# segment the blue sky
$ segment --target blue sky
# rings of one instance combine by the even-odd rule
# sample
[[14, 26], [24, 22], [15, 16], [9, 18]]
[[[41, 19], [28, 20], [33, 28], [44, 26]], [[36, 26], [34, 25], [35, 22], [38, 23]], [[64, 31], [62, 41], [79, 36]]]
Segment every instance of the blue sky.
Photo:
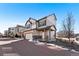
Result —
[[18, 25], [16, 24], [24, 25], [25, 23], [28, 19], [30, 17], [37, 19], [39, 19], [50, 14], [55, 13], [57, 18], [57, 30], [59, 31], [61, 28], [62, 19], [63, 21], [66, 17], [68, 12], [72, 12], [73, 15], [75, 20], [75, 32], [77, 33], [78, 32], [79, 33], [78, 29], [79, 31], [79, 23], [78, 25], [79, 19], [79, 4], [74, 4], [76, 3], [72, 4], [74, 3], [69, 4], [59, 3], [46, 3], [48, 4], [44, 3], [39, 3], [41, 4], [37, 3], [18, 3], [20, 4], [16, 3], [11, 3], [7, 4], [9, 3], [3, 4], [5, 3], [0, 3], [0, 32], [2, 32], [3, 34], [4, 30], [8, 29], [8, 27], [12, 27]]

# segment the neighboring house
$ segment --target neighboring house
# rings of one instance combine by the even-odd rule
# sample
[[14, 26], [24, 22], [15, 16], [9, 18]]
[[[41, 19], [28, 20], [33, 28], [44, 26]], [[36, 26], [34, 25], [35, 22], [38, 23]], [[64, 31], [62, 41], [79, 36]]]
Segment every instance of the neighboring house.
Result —
[[21, 37], [22, 35], [22, 30], [23, 32], [26, 28], [25, 27], [20, 25], [16, 25], [16, 27], [12, 27], [8, 28], [8, 35], [12, 37], [19, 36]]
[[2, 38], [3, 34], [1, 32], [0, 34], [0, 38]]
[[31, 18], [29, 18], [25, 24], [25, 27], [28, 28], [24, 31], [23, 32], [26, 39], [33, 40], [37, 39], [41, 41], [55, 41], [56, 35], [56, 19], [57, 21], [55, 14], [50, 14], [52, 15], [49, 15], [38, 20]]
[[79, 33], [78, 33], [74, 35], [76, 36], [75, 37], [78, 42], [79, 40]]
[[16, 34], [20, 36], [22, 36], [22, 32], [27, 29], [25, 28], [27, 27], [25, 27], [21, 25], [17, 25], [16, 28]]
[[8, 37], [8, 30], [5, 30], [4, 32], [4, 36], [7, 37]]
[[62, 30], [60, 32], [59, 30], [56, 34], [56, 38], [65, 38], [66, 36], [65, 32]]
[[16, 32], [16, 28], [15, 27], [12, 27], [8, 28], [8, 36], [13, 37], [15, 37]]

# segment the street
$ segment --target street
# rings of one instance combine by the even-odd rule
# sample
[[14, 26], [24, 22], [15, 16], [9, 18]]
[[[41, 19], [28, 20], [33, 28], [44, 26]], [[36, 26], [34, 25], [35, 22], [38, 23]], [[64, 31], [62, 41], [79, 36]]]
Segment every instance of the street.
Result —
[[[63, 48], [60, 46], [52, 44], [47, 44], [49, 43], [46, 44], [41, 42], [33, 43], [35, 42], [30, 42], [26, 40], [21, 39], [23, 40], [19, 39], [13, 40], [8, 39], [10, 40], [4, 40], [4, 39], [0, 41], [0, 56], [79, 56], [79, 53], [74, 51], [69, 51], [68, 49], [64, 48]], [[2, 42], [2, 43], [1, 44], [1, 42]]]

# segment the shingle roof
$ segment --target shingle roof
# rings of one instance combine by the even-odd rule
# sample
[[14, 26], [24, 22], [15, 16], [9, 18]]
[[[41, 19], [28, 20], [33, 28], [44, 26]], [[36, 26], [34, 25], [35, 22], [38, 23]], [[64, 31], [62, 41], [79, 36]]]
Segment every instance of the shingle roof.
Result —
[[54, 15], [56, 20], [57, 20], [55, 13], [54, 13], [52, 14], [51, 14], [42, 18], [37, 20], [38, 21], [45, 19], [50, 16]]
[[[26, 21], [25, 25], [26, 24], [27, 24], [28, 21], [32, 20], [37, 21], [37, 20], [31, 17]], [[30, 21], [30, 23], [31, 23], [31, 22]]]

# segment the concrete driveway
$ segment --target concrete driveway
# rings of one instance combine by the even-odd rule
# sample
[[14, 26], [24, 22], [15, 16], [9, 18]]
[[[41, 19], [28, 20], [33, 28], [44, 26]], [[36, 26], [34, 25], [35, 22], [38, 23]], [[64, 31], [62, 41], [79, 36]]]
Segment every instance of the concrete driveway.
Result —
[[52, 44], [47, 44], [40, 42], [36, 43], [27, 41], [28, 40], [19, 40], [15, 39], [17, 40], [12, 40], [8, 41], [10, 40], [6, 41], [0, 41], [0, 45], [1, 43], [0, 48], [0, 55], [3, 56], [79, 56], [79, 53], [74, 51], [69, 51], [68, 49], [64, 48], [63, 48], [60, 46]]

